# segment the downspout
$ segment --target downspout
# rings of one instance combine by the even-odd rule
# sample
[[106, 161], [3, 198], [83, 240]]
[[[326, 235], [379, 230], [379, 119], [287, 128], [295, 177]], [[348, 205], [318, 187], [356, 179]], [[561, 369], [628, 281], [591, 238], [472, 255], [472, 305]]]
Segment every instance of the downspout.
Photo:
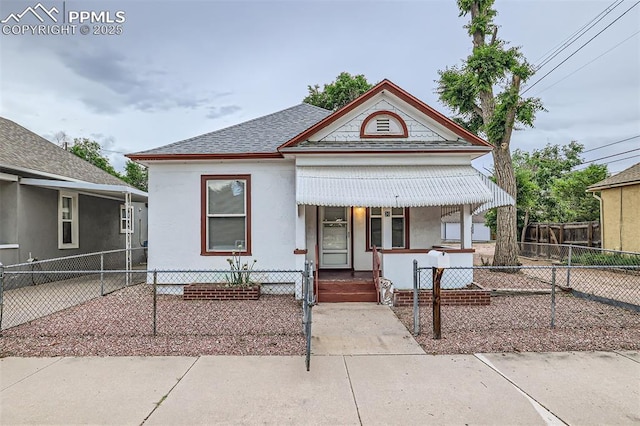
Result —
[[603, 205], [602, 198], [595, 193], [597, 192], [592, 192], [593, 197], [597, 199], [599, 202], [600, 207], [599, 208], [600, 231], [601, 235], [601, 248], [604, 249], [604, 240], [605, 242], [604, 235], [604, 230], [603, 209]]
[[622, 243], [623, 231], [623, 188], [621, 185], [620, 190], [620, 198], [619, 225], [619, 250], [622, 251], [624, 250]]

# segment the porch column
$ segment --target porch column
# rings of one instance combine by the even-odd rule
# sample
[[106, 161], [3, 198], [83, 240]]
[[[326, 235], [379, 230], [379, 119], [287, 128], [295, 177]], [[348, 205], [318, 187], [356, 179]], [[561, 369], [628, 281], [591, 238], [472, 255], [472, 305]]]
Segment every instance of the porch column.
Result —
[[392, 219], [391, 208], [381, 208], [382, 218], [381, 222], [382, 240], [382, 249], [392, 249]]
[[460, 233], [461, 249], [472, 248], [472, 224], [471, 205], [462, 205], [460, 211], [460, 227], [461, 225]]
[[[296, 205], [295, 234], [295, 250], [302, 250], [306, 249], [306, 216], [305, 214], [306, 210], [305, 205]], [[296, 255], [296, 269], [303, 269], [306, 256], [300, 255]]]

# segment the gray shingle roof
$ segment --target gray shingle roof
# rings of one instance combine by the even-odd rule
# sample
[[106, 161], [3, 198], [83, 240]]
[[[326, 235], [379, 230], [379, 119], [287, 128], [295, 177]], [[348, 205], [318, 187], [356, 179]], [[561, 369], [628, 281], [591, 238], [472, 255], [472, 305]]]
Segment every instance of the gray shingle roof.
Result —
[[36, 134], [8, 119], [0, 117], [0, 167], [9, 169], [14, 168], [27, 169], [43, 173], [57, 175], [68, 180], [77, 180], [91, 183], [117, 185], [128, 185], [123, 181], [111, 175], [99, 168], [50, 142]]
[[640, 184], [640, 162], [630, 167], [615, 175], [609, 177], [603, 180], [588, 187], [588, 191], [597, 191], [609, 187], [614, 187], [630, 185], [635, 184]]
[[431, 150], [457, 148], [475, 148], [470, 142], [461, 140], [455, 141], [409, 141], [402, 139], [387, 139], [379, 140], [334, 141], [311, 141], [307, 140], [299, 143], [295, 146], [281, 149], [283, 152], [292, 151], [325, 151], [348, 150], [366, 151], [421, 150]]
[[203, 154], [235, 154], [258, 153], [277, 153], [277, 148], [281, 145], [331, 114], [331, 111], [304, 103], [287, 109], [232, 126], [157, 148], [132, 154], [132, 156], [143, 155]]

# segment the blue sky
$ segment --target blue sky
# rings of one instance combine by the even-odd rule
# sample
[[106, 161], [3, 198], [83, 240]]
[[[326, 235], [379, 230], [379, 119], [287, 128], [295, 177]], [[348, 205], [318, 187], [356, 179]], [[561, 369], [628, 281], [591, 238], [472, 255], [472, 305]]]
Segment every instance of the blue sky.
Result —
[[[121, 35], [0, 35], [0, 114], [49, 139], [61, 131], [72, 137], [90, 137], [102, 143], [115, 166], [121, 169], [125, 159], [121, 154], [157, 147], [283, 109], [301, 102], [310, 84], [331, 82], [341, 71], [365, 75], [372, 84], [386, 77], [443, 113], [451, 115], [434, 94], [439, 70], [459, 63], [472, 49], [454, 0], [410, 1], [232, 1], [179, 1], [42, 1], [43, 6], [69, 10], [126, 12]], [[515, 132], [512, 147], [526, 150], [577, 140], [590, 149], [640, 134], [640, 5], [629, 12], [526, 94], [540, 96], [548, 112], [539, 113], [535, 128]], [[520, 47], [531, 63], [538, 63], [543, 56], [610, 5], [613, 0], [595, 1], [497, 0], [499, 36]], [[534, 77], [534, 82], [637, 1], [624, 0], [609, 16]], [[640, 147], [640, 138], [584, 154], [587, 161]], [[36, 5], [37, 1], [1, 1], [0, 19]], [[640, 156], [608, 164], [615, 173], [639, 161]], [[475, 163], [480, 170], [492, 168], [490, 155]], [[602, 162], [640, 154], [637, 150]]]

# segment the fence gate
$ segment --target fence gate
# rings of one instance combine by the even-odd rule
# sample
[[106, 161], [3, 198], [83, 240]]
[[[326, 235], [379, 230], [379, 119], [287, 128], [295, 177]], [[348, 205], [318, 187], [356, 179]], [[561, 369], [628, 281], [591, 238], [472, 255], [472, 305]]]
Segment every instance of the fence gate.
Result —
[[310, 369], [311, 343], [312, 333], [312, 309], [316, 302], [313, 287], [314, 280], [313, 273], [313, 262], [306, 261], [303, 282], [303, 329], [306, 341], [306, 351], [305, 358], [306, 370], [309, 371]]

